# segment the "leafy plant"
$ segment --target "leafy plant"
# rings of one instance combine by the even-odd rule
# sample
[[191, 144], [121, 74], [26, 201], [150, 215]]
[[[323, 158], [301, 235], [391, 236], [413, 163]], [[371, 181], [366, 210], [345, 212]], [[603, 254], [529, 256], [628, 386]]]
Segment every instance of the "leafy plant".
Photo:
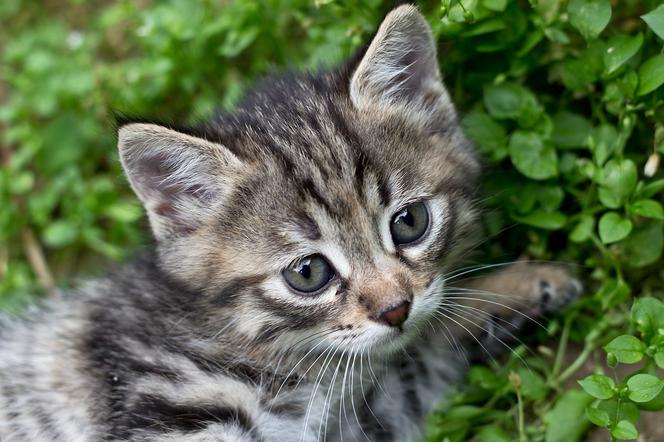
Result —
[[640, 335], [641, 339], [629, 334], [620, 335], [603, 347], [607, 354], [607, 364], [613, 368], [620, 364], [634, 364], [646, 359], [643, 367], [621, 380], [602, 374], [593, 374], [578, 382], [583, 389], [596, 400], [586, 410], [586, 416], [595, 425], [609, 429], [612, 440], [633, 440], [638, 438], [639, 434], [635, 426], [638, 420], [641, 409], [655, 411], [664, 409], [664, 380], [659, 377], [655, 367], [664, 368], [664, 303], [654, 298], [644, 297], [636, 301], [631, 312], [631, 323]]
[[[427, 441], [579, 441], [594, 423], [611, 430], [615, 439], [633, 437], [641, 419], [661, 404], [661, 393], [649, 400], [662, 381], [654, 366], [662, 365], [660, 328], [662, 313], [655, 303], [664, 296], [664, 177], [659, 164], [664, 151], [664, 7], [659, 0], [436, 0], [417, 2], [431, 24], [437, 40], [442, 71], [466, 129], [486, 161], [483, 257], [492, 262], [509, 260], [525, 252], [536, 259], [576, 263], [588, 295], [536, 333], [539, 343], [531, 349], [519, 344], [508, 360], [469, 368], [468, 387], [456, 392], [449, 404], [431, 416]], [[56, 284], [66, 285], [74, 273], [97, 270], [107, 260], [121, 260], [147, 240], [141, 211], [122, 177], [115, 150], [113, 112], [192, 122], [209, 115], [215, 107], [230, 108], [256, 77], [284, 67], [321, 68], [341, 60], [366, 41], [393, 2], [384, 1], [317, 0], [202, 1], [172, 0], [157, 2], [55, 0], [46, 2], [0, 1], [0, 132], [0, 308], [13, 311], [33, 299], [35, 293], [48, 294]], [[602, 368], [604, 351], [608, 352], [609, 365], [645, 364], [628, 376], [605, 376], [612, 368]]]

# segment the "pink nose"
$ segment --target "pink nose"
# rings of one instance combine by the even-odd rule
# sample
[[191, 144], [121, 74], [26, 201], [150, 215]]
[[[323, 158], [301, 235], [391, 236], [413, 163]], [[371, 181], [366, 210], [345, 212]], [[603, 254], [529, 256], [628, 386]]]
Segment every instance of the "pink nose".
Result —
[[381, 313], [376, 319], [377, 321], [393, 327], [398, 327], [402, 325], [406, 320], [408, 316], [409, 312], [410, 302], [404, 300], [402, 303], [396, 306], [392, 306]]

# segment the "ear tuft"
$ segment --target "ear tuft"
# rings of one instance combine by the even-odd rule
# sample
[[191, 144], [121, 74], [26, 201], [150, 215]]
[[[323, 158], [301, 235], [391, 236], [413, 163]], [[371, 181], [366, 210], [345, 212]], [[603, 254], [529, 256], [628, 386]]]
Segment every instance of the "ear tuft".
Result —
[[222, 202], [237, 176], [241, 163], [231, 152], [221, 145], [152, 124], [134, 123], [121, 126], [118, 133], [118, 147], [122, 164], [133, 189], [146, 208], [153, 231], [157, 239], [162, 239], [174, 234], [182, 234], [195, 230], [200, 223], [212, 214], [214, 209]]
[[358, 109], [376, 105], [405, 106], [426, 112], [435, 112], [440, 106], [450, 106], [449, 99], [441, 81], [441, 77], [438, 69], [435, 44], [431, 30], [427, 22], [414, 5], [402, 5], [389, 13], [381, 24], [377, 33], [351, 78], [350, 90], [351, 100]]

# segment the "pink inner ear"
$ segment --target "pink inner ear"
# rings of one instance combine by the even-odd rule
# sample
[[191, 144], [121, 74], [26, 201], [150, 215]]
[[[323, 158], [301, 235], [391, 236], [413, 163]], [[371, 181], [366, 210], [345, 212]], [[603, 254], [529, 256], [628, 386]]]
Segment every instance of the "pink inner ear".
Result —
[[[157, 153], [140, 159], [137, 168], [136, 178], [148, 195], [156, 194], [164, 205], [173, 205], [178, 200], [191, 198], [196, 200], [200, 203], [207, 204], [211, 203], [217, 193], [211, 187], [213, 183], [206, 184], [202, 182], [210, 178], [207, 170], [191, 170], [191, 176], [186, 177], [187, 182], [183, 181], [179, 175], [178, 167], [170, 156], [164, 153]], [[169, 211], [174, 212], [177, 210], [173, 207]]]

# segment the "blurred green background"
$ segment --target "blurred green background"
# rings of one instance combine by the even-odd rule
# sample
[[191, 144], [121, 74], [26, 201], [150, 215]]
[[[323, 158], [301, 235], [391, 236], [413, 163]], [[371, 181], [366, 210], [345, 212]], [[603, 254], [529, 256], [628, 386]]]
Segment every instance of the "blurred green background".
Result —
[[[509, 260], [526, 251], [533, 258], [575, 263], [587, 287], [588, 297], [551, 322], [537, 355], [527, 356], [528, 371], [513, 357], [501, 367], [472, 369], [470, 390], [459, 392], [451, 408], [431, 418], [429, 440], [579, 440], [592, 422], [610, 430], [614, 439], [629, 439], [632, 424], [639, 422], [639, 414], [619, 407], [631, 400], [614, 397], [601, 401], [569, 383], [588, 361], [594, 371], [603, 371], [604, 347], [620, 334], [640, 335], [644, 364], [631, 368], [657, 377], [658, 354], [664, 366], [664, 311], [655, 305], [648, 327], [638, 325], [642, 317], [630, 310], [635, 299], [661, 299], [664, 295], [664, 208], [664, 174], [658, 160], [664, 153], [664, 8], [659, 0], [442, 0], [417, 3], [434, 28], [445, 81], [462, 114], [464, 126], [486, 160], [484, 229], [488, 240], [481, 245], [483, 261]], [[229, 109], [259, 75], [286, 69], [318, 69], [335, 64], [367, 41], [393, 1], [214, 1], [168, 0], [162, 1], [2, 0], [0, 10], [0, 309], [13, 311], [58, 286], [73, 285], [73, 275], [96, 273], [112, 262], [121, 261], [149, 242], [144, 214], [123, 178], [115, 149], [114, 112], [170, 121], [194, 122], [211, 114], [215, 108]], [[614, 407], [607, 422], [584, 408]], [[613, 377], [620, 388], [631, 376], [621, 372]], [[576, 345], [581, 353], [566, 362], [568, 347]], [[664, 404], [633, 405], [645, 413]], [[524, 391], [517, 389], [512, 371], [517, 373]]]

